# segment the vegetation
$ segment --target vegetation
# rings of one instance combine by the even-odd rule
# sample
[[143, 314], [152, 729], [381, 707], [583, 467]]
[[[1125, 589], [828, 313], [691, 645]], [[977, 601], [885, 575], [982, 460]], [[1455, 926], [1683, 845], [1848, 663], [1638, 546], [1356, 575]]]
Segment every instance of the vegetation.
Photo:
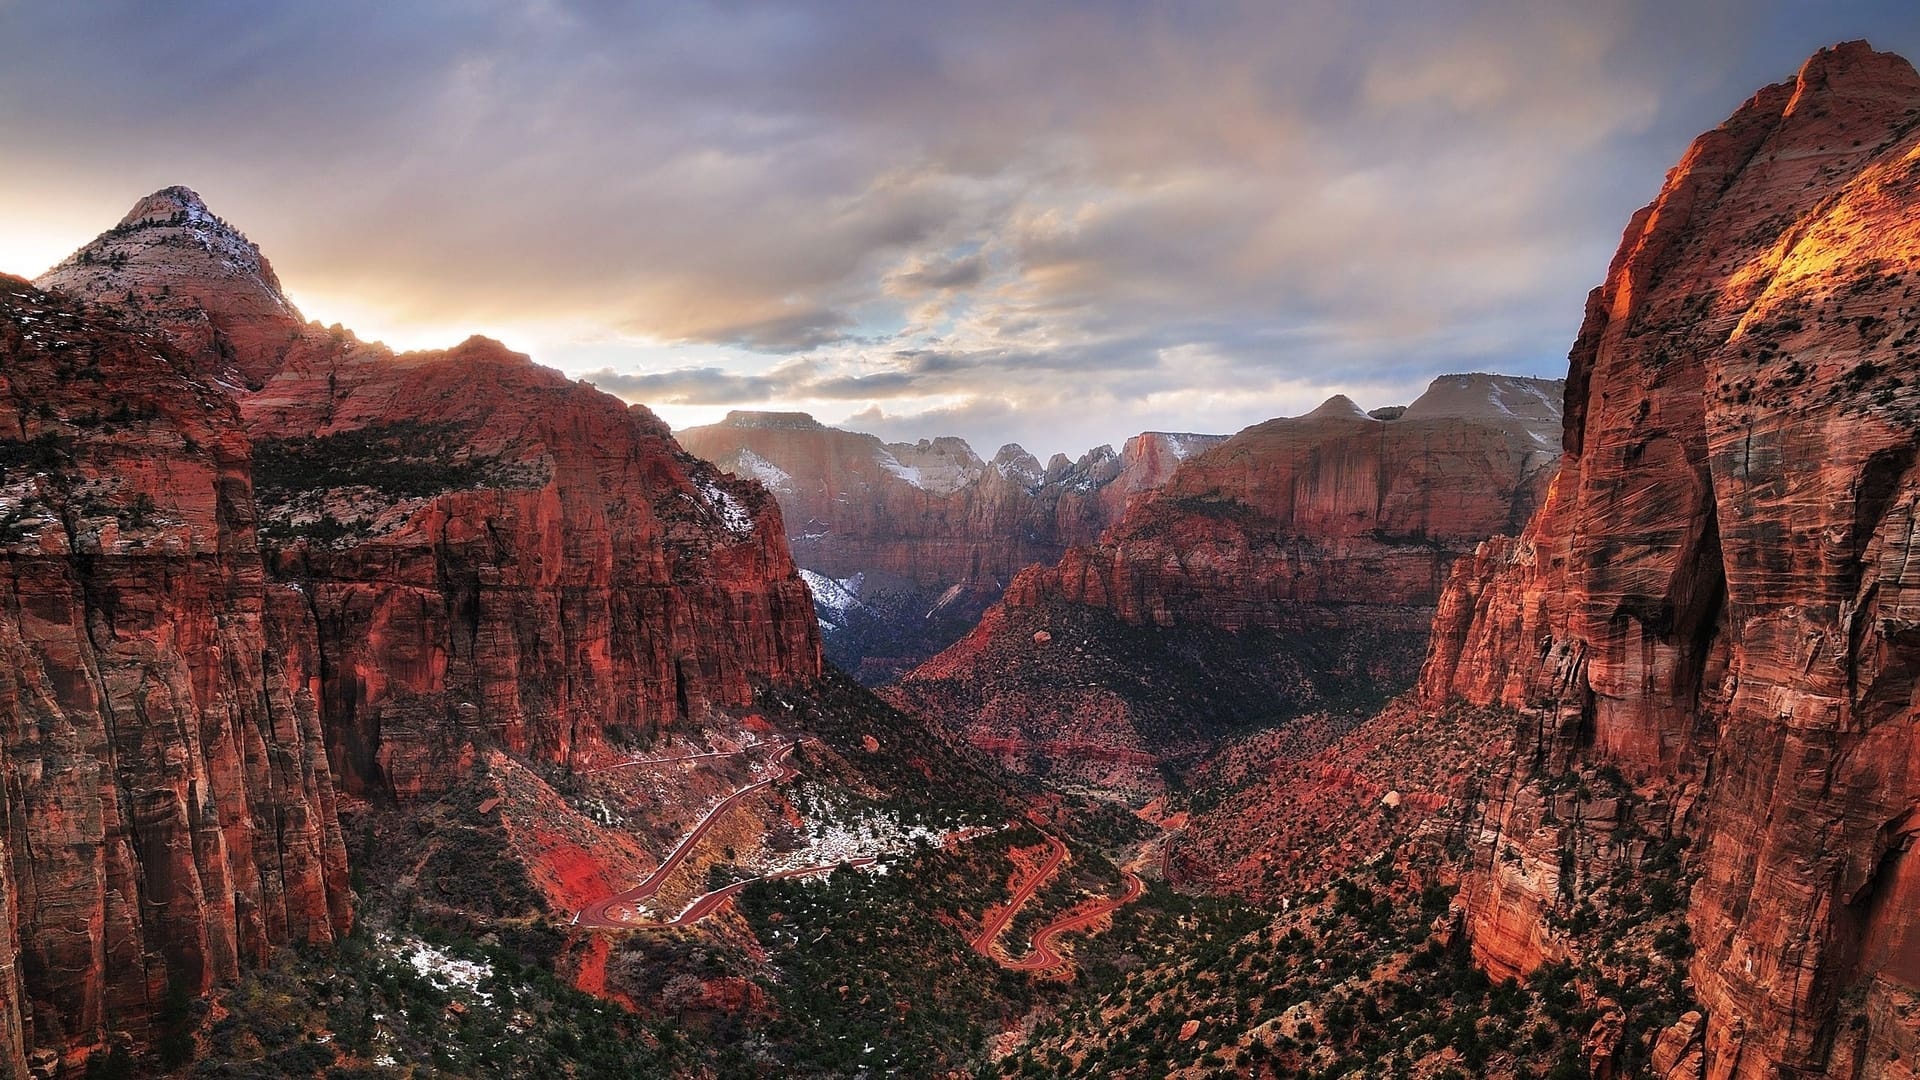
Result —
[[[1250, 930], [1199, 941], [1168, 933], [1178, 947], [1140, 967], [1096, 966], [1087, 995], [1035, 1027], [1029, 1039], [995, 1071], [1004, 1076], [1160, 1077], [1184, 1068], [1202, 1075], [1258, 1075], [1285, 1078], [1494, 1076], [1576, 1078], [1588, 1075], [1582, 1043], [1605, 1014], [1613, 1013], [1621, 1031], [1614, 1075], [1640, 1075], [1657, 1033], [1691, 1006], [1683, 969], [1691, 948], [1684, 919], [1684, 850], [1676, 839], [1637, 835], [1628, 823], [1618, 852], [1646, 839], [1645, 857], [1598, 858], [1591, 846], [1570, 841], [1573, 884], [1557, 910], [1558, 936], [1571, 946], [1573, 961], [1545, 965], [1528, 980], [1493, 982], [1470, 960], [1463, 931], [1448, 916], [1460, 854], [1410, 836], [1330, 887], [1295, 897], [1288, 910]], [[1549, 780], [1585, 800], [1634, 798], [1617, 773], [1601, 770]], [[1131, 925], [1116, 925], [1113, 942], [1141, 934]]]
[[254, 447], [255, 491], [262, 504], [279, 505], [304, 492], [362, 486], [396, 499], [425, 497], [451, 490], [482, 486], [497, 466], [496, 459], [468, 454], [463, 445], [464, 434], [454, 425], [400, 421], [322, 436], [256, 440]]
[[[723, 1060], [726, 1054], [700, 1049], [663, 1024], [652, 1024], [561, 983], [551, 972], [550, 957], [450, 937], [428, 928], [417, 936], [357, 932], [326, 956], [287, 952], [272, 966], [252, 974], [221, 1000], [224, 1016], [210, 1025], [193, 1077], [214, 1080], [323, 1076], [330, 1080], [404, 1076], [469, 1077], [540, 1076], [595, 1078], [671, 1075], [688, 1066]], [[465, 982], [459, 973], [477, 973]]]

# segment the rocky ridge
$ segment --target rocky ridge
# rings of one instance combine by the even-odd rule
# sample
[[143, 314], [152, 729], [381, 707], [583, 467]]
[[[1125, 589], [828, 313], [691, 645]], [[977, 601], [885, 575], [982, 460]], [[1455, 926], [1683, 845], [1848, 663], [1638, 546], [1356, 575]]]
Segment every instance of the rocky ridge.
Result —
[[1570, 356], [1563, 467], [1547, 501], [1521, 536], [1489, 541], [1457, 569], [1442, 600], [1421, 693], [1432, 706], [1454, 697], [1520, 709], [1519, 744], [1460, 898], [1478, 960], [1493, 973], [1525, 973], [1577, 946], [1561, 920], [1594, 881], [1640, 857], [1634, 832], [1560, 813], [1554, 793], [1562, 779], [1612, 770], [1635, 786], [1643, 817], [1690, 837], [1692, 980], [1705, 1020], [1662, 1037], [1663, 1076], [1908, 1075], [1920, 1049], [1920, 948], [1912, 913], [1920, 908], [1920, 777], [1912, 545], [1920, 435], [1920, 214], [1920, 78], [1906, 61], [1856, 42], [1816, 53], [1793, 79], [1761, 90], [1720, 127], [1696, 139], [1653, 203], [1635, 215]]
[[746, 708], [767, 687], [811, 685], [822, 669], [808, 594], [786, 551], [777, 504], [754, 482], [732, 480], [680, 449], [658, 419], [477, 337], [449, 351], [401, 354], [298, 319], [263, 257], [184, 188], [144, 198], [125, 221], [34, 285], [8, 278], [0, 288], [0, 342], [13, 411], [0, 418], [0, 648], [10, 657], [0, 687], [1, 937], [20, 946], [0, 969], [0, 1072], [81, 1059], [110, 1041], [145, 1046], [169, 1035], [168, 1009], [258, 963], [279, 943], [329, 941], [351, 922], [341, 818], [364, 803], [409, 805], [447, 790], [500, 751], [539, 768], [584, 767], [669, 731], [692, 735], [714, 711]]
[[819, 642], [806, 591], [782, 543], [779, 509], [757, 484], [731, 480], [680, 449], [657, 418], [477, 336], [451, 350], [397, 354], [336, 327], [328, 331], [267, 300], [279, 292], [268, 262], [183, 187], [144, 198], [122, 224], [46, 275], [41, 283], [84, 297], [134, 295], [140, 323], [179, 343], [212, 326], [219, 355], [248, 385], [227, 384], [252, 443], [270, 571], [307, 597], [330, 753], [342, 784], [355, 794], [405, 799], [430, 794], [485, 745], [559, 764], [590, 761], [613, 741], [645, 739], [710, 707], [749, 705], [757, 681], [809, 680], [819, 674]]
[[[1098, 543], [1072, 548], [1055, 565], [1030, 567], [1014, 580], [1003, 599], [964, 640], [916, 669], [887, 692], [898, 704], [939, 719], [1016, 770], [1048, 773], [1069, 781], [1154, 790], [1158, 764], [1203, 752], [1226, 728], [1281, 721], [1304, 710], [1376, 704], [1411, 683], [1420, 666], [1433, 609], [1453, 561], [1488, 536], [1516, 530], [1537, 504], [1557, 461], [1557, 383], [1499, 375], [1444, 376], [1399, 419], [1379, 421], [1339, 396], [1304, 416], [1265, 422], [1182, 462], [1164, 486], [1134, 502]], [[1115, 775], [1100, 747], [1123, 752], [1132, 777]], [[1194, 678], [1143, 680], [1142, 673], [1171, 667]]]

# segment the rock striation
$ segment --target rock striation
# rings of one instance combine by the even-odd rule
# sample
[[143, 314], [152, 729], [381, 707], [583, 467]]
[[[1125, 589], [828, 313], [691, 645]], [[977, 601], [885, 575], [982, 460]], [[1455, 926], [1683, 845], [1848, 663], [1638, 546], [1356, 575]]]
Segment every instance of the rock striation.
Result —
[[[1411, 684], [1421, 664], [1433, 611], [1453, 561], [1488, 536], [1516, 530], [1538, 504], [1558, 458], [1558, 383], [1501, 376], [1445, 376], [1400, 418], [1379, 421], [1338, 396], [1305, 416], [1265, 422], [1184, 461], [1160, 489], [1136, 500], [1098, 543], [1071, 548], [1054, 566], [1032, 566], [1014, 579], [1003, 600], [965, 639], [910, 673], [889, 693], [898, 704], [938, 718], [1013, 768], [1104, 786], [1156, 788], [1159, 764], [1202, 753], [1227, 726], [1284, 720], [1304, 710], [1374, 703]], [[1148, 680], [1141, 673], [1170, 668], [1193, 678]]]
[[0, 1073], [24, 1076], [26, 1053], [72, 1059], [119, 1031], [141, 1040], [167, 997], [195, 997], [283, 943], [327, 943], [351, 925], [347, 867], [318, 707], [319, 672], [297, 638], [311, 639], [315, 628], [294, 588], [268, 578], [257, 543], [250, 449], [236, 406], [170, 346], [99, 318], [70, 299], [0, 276], [0, 710]]
[[1563, 466], [1549, 498], [1521, 536], [1489, 541], [1457, 569], [1442, 600], [1420, 691], [1430, 705], [1455, 697], [1520, 709], [1522, 749], [1482, 839], [1486, 852], [1461, 891], [1476, 954], [1494, 972], [1525, 972], [1566, 943], [1552, 917], [1569, 895], [1548, 865], [1585, 873], [1556, 855], [1575, 840], [1543, 792], [1570, 769], [1615, 768], [1692, 838], [1692, 981], [1705, 1021], [1663, 1037], [1660, 1056], [1707, 1077], [1903, 1075], [1920, 1050], [1920, 884], [1919, 631], [1914, 543], [1920, 437], [1920, 79], [1908, 62], [1857, 42], [1818, 52], [1793, 79], [1764, 89], [1690, 148], [1653, 202], [1634, 217], [1570, 355]]
[[825, 633], [828, 658], [871, 684], [885, 681], [950, 644], [970, 628], [1024, 566], [1055, 561], [1073, 544], [1089, 542], [1121, 516], [1130, 498], [1164, 484], [1182, 460], [1224, 439], [1220, 436], [1151, 432], [1132, 437], [1119, 455], [1104, 445], [1073, 461], [1058, 454], [1046, 465], [1017, 445], [1004, 446], [986, 462], [962, 439], [945, 437], [911, 443], [886, 443], [872, 435], [827, 427], [804, 413], [734, 411], [722, 423], [685, 430], [678, 437], [688, 450], [743, 478], [757, 479], [780, 501], [795, 559], [809, 572]]

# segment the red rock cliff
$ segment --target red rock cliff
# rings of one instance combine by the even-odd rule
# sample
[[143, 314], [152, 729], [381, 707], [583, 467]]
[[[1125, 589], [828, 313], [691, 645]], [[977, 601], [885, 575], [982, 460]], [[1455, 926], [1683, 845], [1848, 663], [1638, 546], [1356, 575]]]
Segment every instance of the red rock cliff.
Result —
[[1490, 541], [1458, 569], [1443, 600], [1421, 690], [1431, 704], [1453, 695], [1523, 709], [1524, 755], [1486, 838], [1527, 850], [1527, 859], [1488, 859], [1462, 890], [1477, 953], [1495, 971], [1525, 971], [1559, 945], [1547, 918], [1561, 892], [1549, 867], [1561, 832], [1536, 797], [1543, 778], [1572, 765], [1611, 764], [1664, 800], [1696, 839], [1692, 979], [1708, 1017], [1702, 1055], [1707, 1077], [1904, 1075], [1920, 1049], [1920, 857], [1911, 852], [1920, 827], [1919, 575], [1913, 555], [1920, 438], [1920, 79], [1904, 60], [1855, 43], [1817, 53], [1793, 80], [1763, 89], [1721, 127], [1697, 139], [1654, 202], [1635, 216], [1571, 354], [1563, 468], [1548, 502], [1520, 538]]
[[350, 343], [302, 348], [241, 407], [258, 449], [264, 513], [276, 574], [303, 587], [318, 625], [325, 709], [337, 769], [349, 787], [412, 796], [437, 790], [478, 745], [495, 745], [538, 760], [574, 762], [603, 750], [608, 740], [702, 718], [707, 707], [750, 705], [756, 683], [810, 681], [820, 672], [819, 642], [809, 595], [786, 550], [778, 507], [758, 484], [730, 479], [682, 451], [652, 414], [585, 387], [482, 338], [446, 352], [398, 356]]
[[82, 313], [71, 301], [0, 276], [0, 715], [0, 1072], [20, 1073], [27, 1049], [80, 1054], [116, 1030], [141, 1038], [168, 992], [196, 995], [285, 942], [327, 942], [348, 927], [351, 914], [345, 858], [316, 705], [317, 673], [286, 635], [312, 633], [288, 587], [268, 582], [256, 543], [249, 447], [236, 406], [161, 344]]
[[[1292, 627], [1334, 604], [1426, 609], [1436, 601], [1453, 560], [1487, 536], [1512, 531], [1531, 514], [1553, 472], [1558, 386], [1544, 381], [1488, 376], [1446, 376], [1397, 420], [1374, 420], [1342, 395], [1302, 417], [1267, 421], [1186, 462], [1155, 496], [1141, 501], [1096, 545], [1073, 548], [1056, 566], [1029, 569], [1008, 591], [1010, 606], [1034, 606], [1055, 600], [1104, 608], [1133, 624], [1196, 621], [1231, 630], [1257, 625]], [[1538, 415], [1523, 418], [1505, 403], [1513, 398], [1533, 407]], [[1413, 622], [1423, 630], [1425, 610]]]

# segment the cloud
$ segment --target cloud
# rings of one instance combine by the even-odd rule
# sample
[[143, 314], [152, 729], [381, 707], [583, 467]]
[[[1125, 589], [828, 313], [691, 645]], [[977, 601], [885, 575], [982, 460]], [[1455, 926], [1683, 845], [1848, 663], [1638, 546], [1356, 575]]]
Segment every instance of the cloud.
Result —
[[686, 335], [688, 339], [740, 346], [755, 351], [771, 353], [796, 353], [844, 340], [853, 320], [841, 311], [816, 309], [762, 318], [737, 325], [722, 325]]
[[1283, 4], [907, 5], [883, 1], [608, 4], [586, 0], [378, 3], [7, 4], [0, 0], [0, 100], [33, 105], [0, 110], [3, 256], [36, 273], [113, 221], [146, 190], [186, 182], [260, 243], [312, 314], [332, 322], [326, 298], [351, 298], [362, 335], [403, 341], [425, 328], [528, 326], [515, 344], [538, 354], [606, 341], [581, 368], [607, 390], [667, 407], [806, 405], [895, 425], [950, 423], [977, 441], [1012, 436], [1041, 450], [1123, 439], [1133, 426], [1223, 429], [1297, 406], [1327, 387], [1406, 396], [1439, 371], [1472, 367], [1554, 375], [1623, 225], [1692, 136], [1833, 37], [1869, 32], [1880, 46], [1920, 51], [1920, 10], [1900, 3], [1591, 2], [1320, 0]]
[[987, 273], [987, 261], [983, 255], [977, 253], [954, 258], [916, 258], [912, 265], [889, 276], [886, 280], [887, 289], [897, 295], [914, 295], [968, 288], [979, 283]]
[[785, 385], [782, 380], [757, 375], [743, 376], [714, 367], [699, 367], [644, 373], [622, 373], [608, 369], [586, 372], [579, 378], [609, 393], [634, 401], [689, 405], [711, 405], [770, 400], [782, 393]]

